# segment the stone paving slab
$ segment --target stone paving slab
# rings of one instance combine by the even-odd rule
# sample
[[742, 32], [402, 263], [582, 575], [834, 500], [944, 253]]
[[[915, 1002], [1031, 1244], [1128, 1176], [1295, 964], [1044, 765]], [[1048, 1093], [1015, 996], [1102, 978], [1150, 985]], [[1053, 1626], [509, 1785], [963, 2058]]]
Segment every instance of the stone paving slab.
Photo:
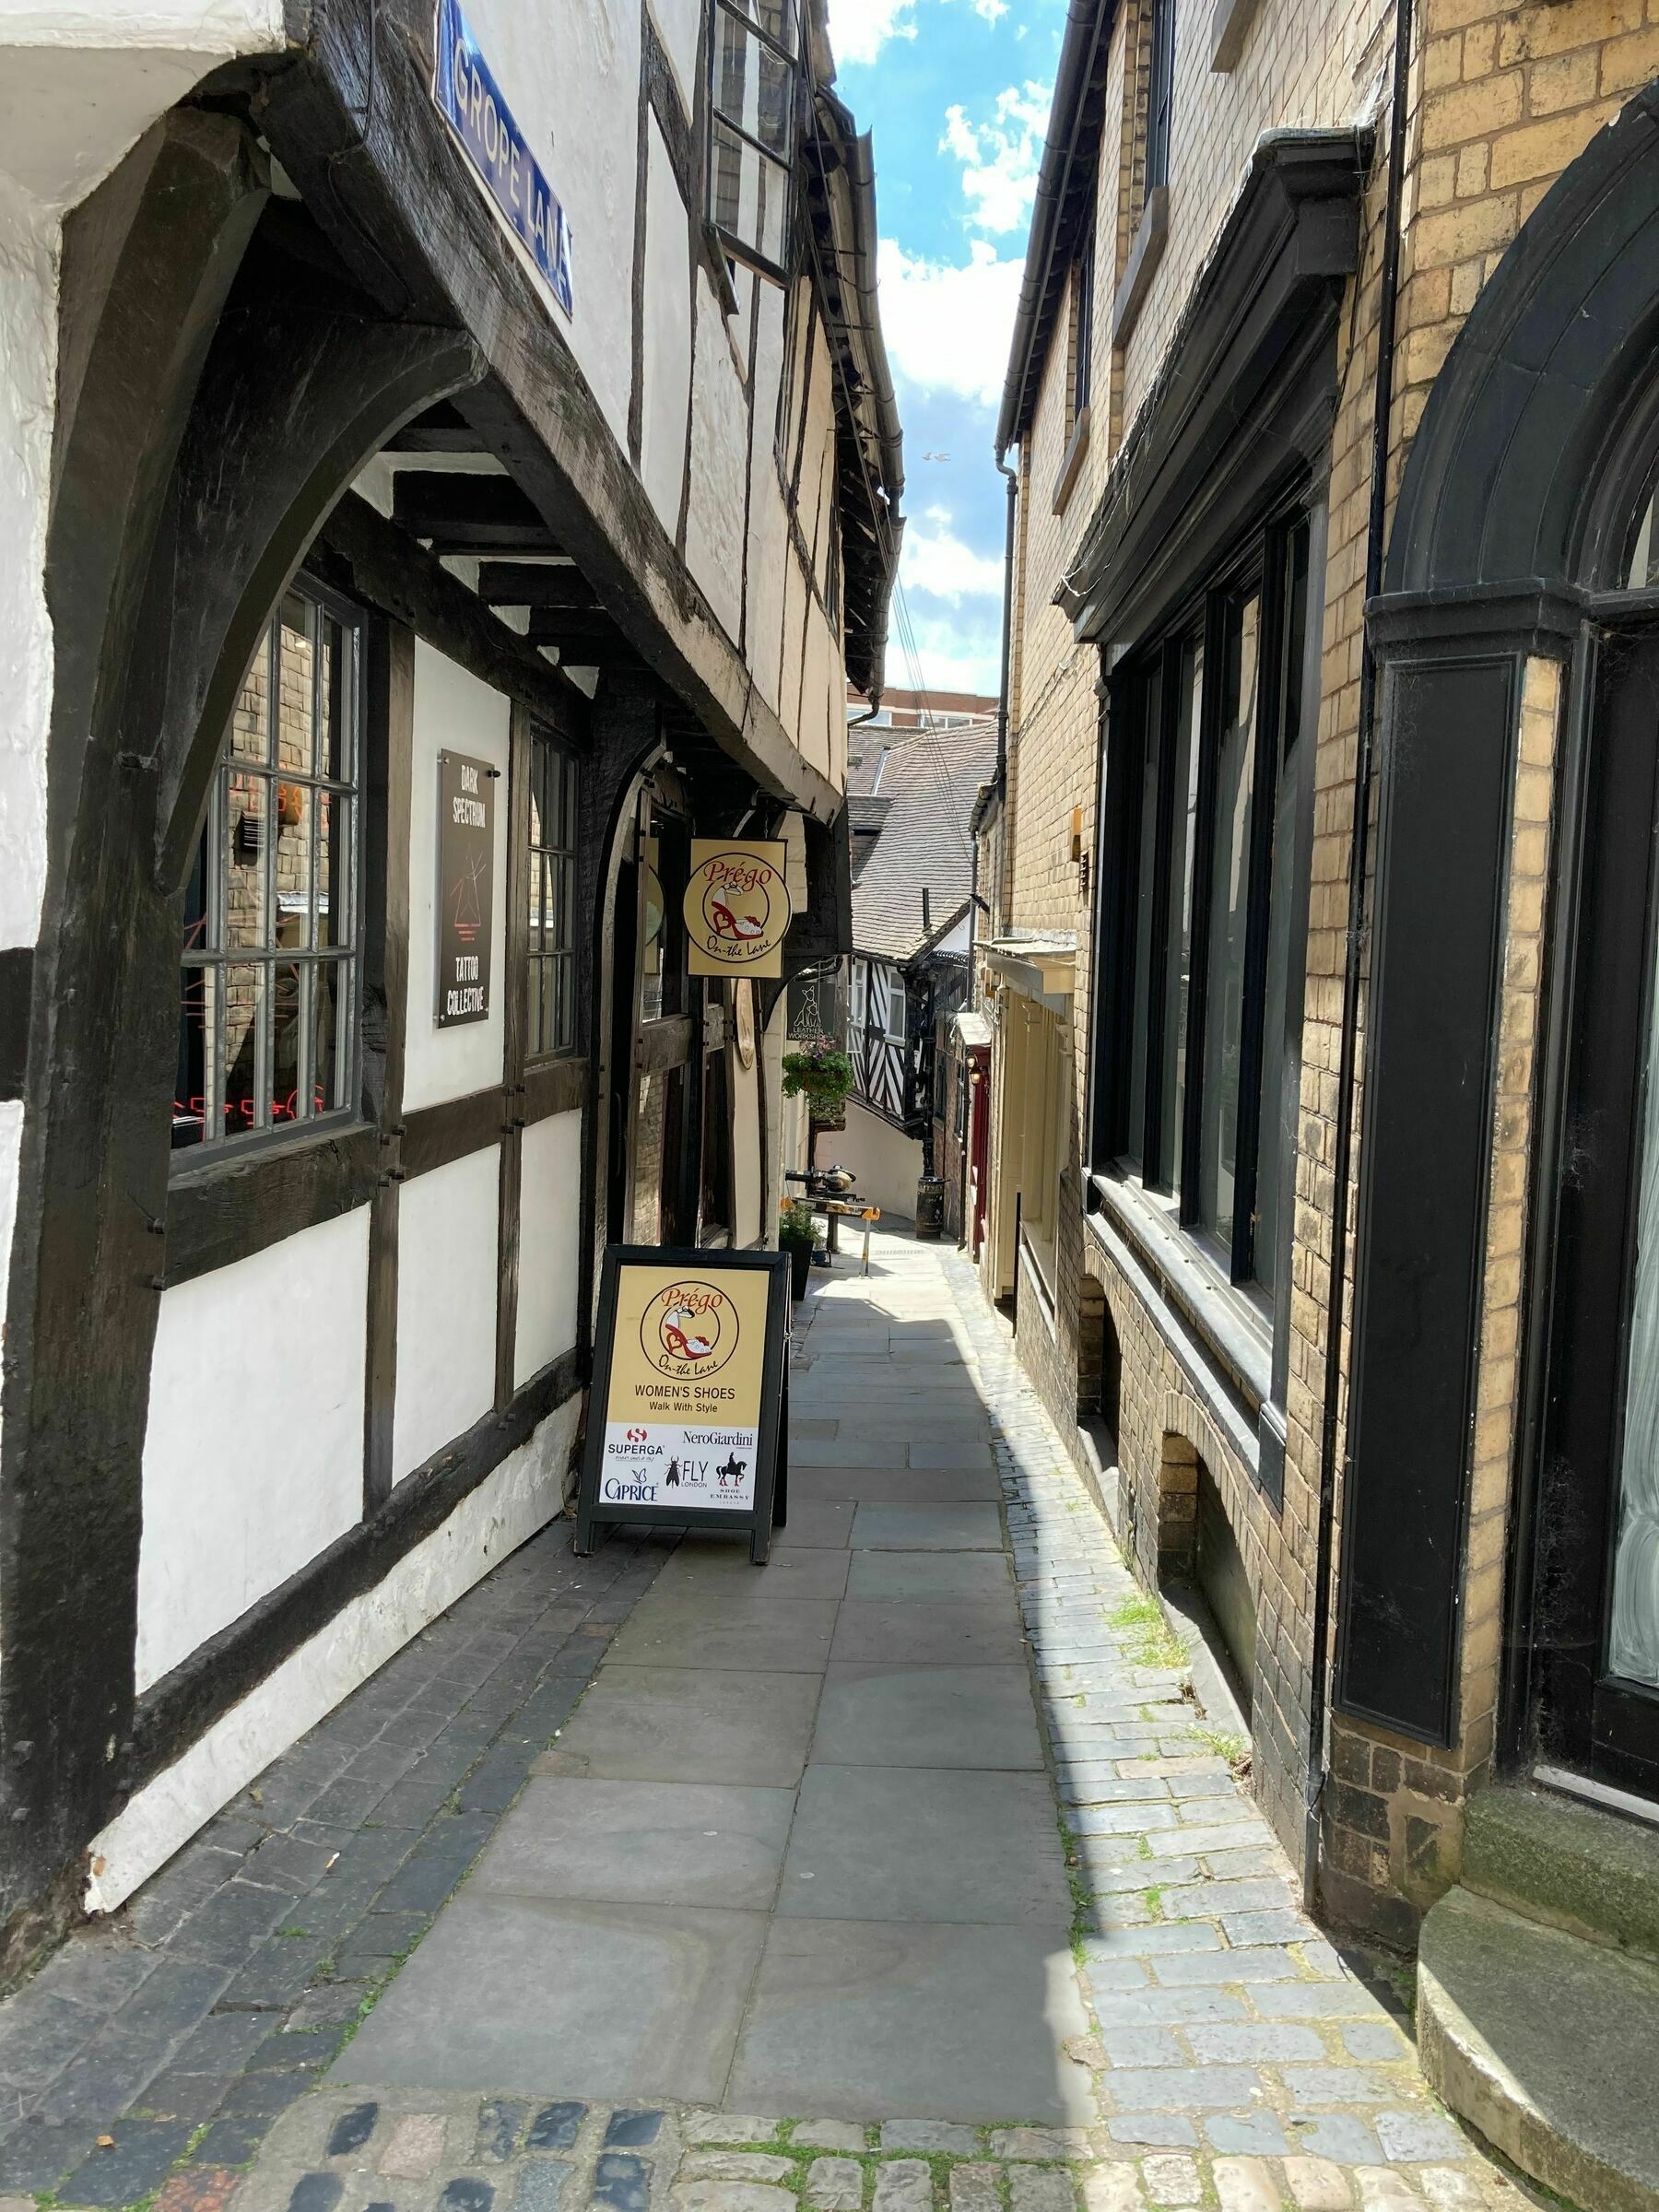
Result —
[[819, 1698], [818, 1678], [806, 1674], [613, 1665], [607, 1666], [562, 1732], [558, 1747], [537, 1759], [532, 1772], [572, 1775], [601, 1771], [611, 1778], [794, 1787], [804, 1768]]
[[[274, 1768], [116, 1920], [74, 1943], [0, 2013], [0, 2082], [18, 2112], [0, 2124], [0, 2187], [50, 2193], [56, 2205], [226, 2212], [1139, 2212], [1168, 2204], [1241, 2212], [1498, 2212], [1535, 2201], [1478, 2154], [1426, 2094], [1393, 1993], [1305, 1922], [1277, 1842], [1217, 1750], [1131, 1577], [961, 1260], [878, 1231], [869, 1275], [821, 1278], [796, 1327], [791, 1402], [821, 1475], [856, 1496], [799, 1495], [768, 1571], [706, 1540], [684, 1546], [643, 1606], [668, 1547], [637, 1543], [575, 1563], [561, 1530], [526, 1547]], [[1018, 1655], [932, 1669], [903, 1658], [829, 1662], [841, 1618], [851, 1647], [885, 1613], [910, 1651], [994, 1598], [1023, 1629]], [[1008, 1696], [1021, 1671], [1052, 1772], [975, 1764], [1029, 1735]], [[621, 1898], [526, 1894], [465, 1877], [508, 1815], [491, 1865], [527, 1887], [619, 1888]], [[778, 1827], [761, 1806], [798, 1797], [772, 1910], [760, 1903]], [[706, 1896], [723, 1872], [750, 1908], [664, 1901], [665, 1889]], [[984, 1685], [976, 1742], [945, 1678]], [[536, 1812], [587, 1791], [596, 1793], [567, 1830]], [[887, 1764], [908, 1731], [926, 1754]]]
[[830, 1765], [912, 1765], [1041, 1771], [1042, 1746], [1031, 1709], [1028, 1675], [1023, 1665], [920, 1666], [891, 1664], [831, 1665], [826, 1678], [813, 1738], [814, 1758]]

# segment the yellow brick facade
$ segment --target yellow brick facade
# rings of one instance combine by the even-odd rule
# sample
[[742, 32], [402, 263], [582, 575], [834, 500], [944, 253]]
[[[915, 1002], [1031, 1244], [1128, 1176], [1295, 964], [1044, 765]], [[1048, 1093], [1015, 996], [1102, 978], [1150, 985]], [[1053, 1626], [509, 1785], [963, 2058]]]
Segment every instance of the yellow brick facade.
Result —
[[[1359, 724], [1394, 8], [1382, 0], [1261, 0], [1231, 72], [1210, 69], [1210, 6], [1178, 6], [1167, 241], [1124, 346], [1112, 345], [1114, 293], [1133, 251], [1143, 194], [1148, 0], [1127, 0], [1113, 23], [1096, 191], [1097, 280], [1089, 443], [1064, 500], [1055, 499], [1072, 435], [1070, 300], [1056, 322], [1020, 450], [1007, 787], [983, 865], [1005, 886], [995, 928], [1077, 935], [1053, 1323], [1041, 1301], [1020, 1295], [1017, 1333], [1023, 1359], [1064, 1429], [1095, 1410], [1103, 1302], [1120, 1369], [1114, 1518], [1142, 1575], [1153, 1582], [1186, 1513], [1199, 1461], [1235, 1532], [1257, 1611], [1254, 1727], [1258, 1788], [1288, 1851], [1304, 1859], [1315, 1562], [1353, 783]], [[1212, 1415], [1145, 1288], [1084, 1224], [1092, 881], [1072, 853], [1095, 853], [1101, 666], [1097, 647], [1078, 644], [1054, 596], [1160, 369], [1260, 137], [1269, 130], [1369, 126], [1375, 146], [1361, 207], [1359, 267], [1343, 300], [1338, 339], [1339, 394], [1330, 446], [1290, 1284], [1283, 1502], [1276, 1511]], [[1457, 1871], [1462, 1801], [1491, 1760], [1499, 1686], [1536, 1043], [1560, 681], [1558, 663], [1529, 665], [1516, 734], [1514, 803], [1456, 1748], [1440, 1752], [1345, 1720], [1333, 1723], [1323, 1850], [1327, 1910], [1401, 1938]], [[1431, 388], [1469, 312], [1524, 224], [1563, 170], [1659, 69], [1659, 0], [1561, 0], [1522, 7], [1476, 0], [1422, 0], [1411, 49], [1389, 505]], [[986, 1292], [1004, 1297], [1016, 1286], [1010, 1198], [996, 1172], [1007, 1119], [1021, 1109], [995, 1069]], [[1363, 1008], [1356, 1117], [1363, 1108]]]

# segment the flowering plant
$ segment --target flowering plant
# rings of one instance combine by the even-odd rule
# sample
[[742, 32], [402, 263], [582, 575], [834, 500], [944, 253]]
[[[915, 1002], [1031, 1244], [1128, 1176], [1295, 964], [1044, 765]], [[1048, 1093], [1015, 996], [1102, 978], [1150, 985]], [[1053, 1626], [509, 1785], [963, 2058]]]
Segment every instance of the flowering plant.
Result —
[[782, 1060], [782, 1093], [786, 1098], [805, 1094], [815, 1117], [823, 1118], [837, 1113], [853, 1085], [853, 1070], [850, 1058], [831, 1039], [824, 1036], [803, 1042], [800, 1048], [785, 1053]]

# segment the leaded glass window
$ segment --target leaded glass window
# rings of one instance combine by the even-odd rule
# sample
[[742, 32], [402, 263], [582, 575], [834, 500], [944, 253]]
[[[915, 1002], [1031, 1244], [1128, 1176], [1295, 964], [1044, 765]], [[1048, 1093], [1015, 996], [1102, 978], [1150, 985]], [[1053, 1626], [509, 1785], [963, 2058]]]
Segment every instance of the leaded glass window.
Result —
[[310, 585], [294, 585], [264, 631], [240, 690], [212, 784], [207, 815], [186, 889], [178, 1065], [172, 1117], [172, 1149], [199, 1156], [354, 1114], [359, 918], [358, 847], [361, 671], [360, 618], [355, 609]]

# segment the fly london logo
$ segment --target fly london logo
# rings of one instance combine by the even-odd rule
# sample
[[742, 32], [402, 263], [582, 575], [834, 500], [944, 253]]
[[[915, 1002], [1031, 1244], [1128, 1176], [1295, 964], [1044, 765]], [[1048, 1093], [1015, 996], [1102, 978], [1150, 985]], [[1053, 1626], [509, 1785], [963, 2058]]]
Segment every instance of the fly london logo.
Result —
[[641, 1321], [641, 1345], [647, 1362], [657, 1372], [676, 1379], [702, 1378], [717, 1374], [735, 1355], [739, 1335], [738, 1316], [726, 1293], [708, 1281], [687, 1277], [669, 1286], [649, 1301]]

